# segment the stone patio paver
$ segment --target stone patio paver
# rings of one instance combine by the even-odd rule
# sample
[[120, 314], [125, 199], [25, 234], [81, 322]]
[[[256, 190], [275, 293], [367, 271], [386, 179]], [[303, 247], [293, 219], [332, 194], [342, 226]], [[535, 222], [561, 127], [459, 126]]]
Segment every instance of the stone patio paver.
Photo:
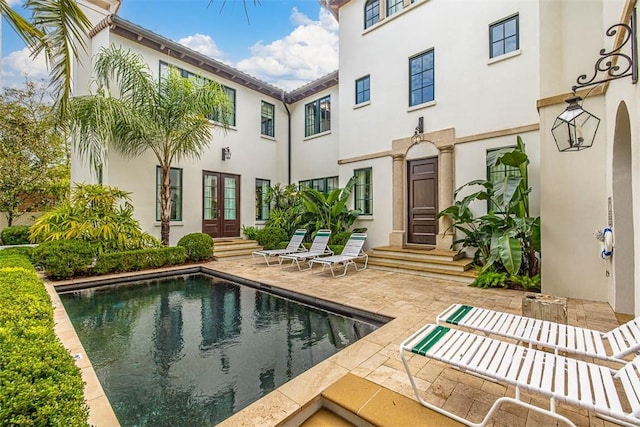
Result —
[[[202, 265], [209, 269], [226, 273], [320, 299], [394, 318], [390, 322], [346, 349], [312, 368], [220, 424], [224, 427], [235, 426], [263, 426], [276, 425], [310, 404], [311, 400], [339, 378], [349, 372], [391, 390], [416, 400], [399, 356], [399, 344], [411, 333], [426, 323], [435, 323], [436, 316], [451, 304], [460, 303], [520, 314], [523, 293], [516, 290], [472, 288], [463, 283], [369, 269], [357, 273], [352, 270], [344, 277], [335, 279], [328, 275], [319, 275], [255, 263], [252, 258], [209, 262]], [[424, 398], [430, 402], [477, 421], [483, 418], [490, 405], [501, 395], [514, 396], [514, 387], [506, 387], [453, 369], [444, 364], [418, 356], [409, 356], [409, 364]], [[608, 330], [618, 325], [615, 314], [607, 303], [578, 300], [569, 298], [568, 303], [568, 324], [602, 330]], [[496, 415], [490, 424], [527, 427], [556, 425], [555, 421], [513, 405], [505, 405]], [[595, 417], [593, 413], [568, 406], [560, 406], [559, 410], [579, 426], [607, 427], [612, 424]], [[99, 414], [104, 409], [102, 400], [99, 408], [91, 409], [91, 423], [98, 427], [113, 425], [109, 416], [101, 420]], [[547, 405], [547, 400], [537, 396], [529, 396], [523, 393], [524, 400]], [[61, 332], [67, 339], [68, 332], [66, 327]], [[91, 365], [86, 361], [78, 361], [84, 365]]]

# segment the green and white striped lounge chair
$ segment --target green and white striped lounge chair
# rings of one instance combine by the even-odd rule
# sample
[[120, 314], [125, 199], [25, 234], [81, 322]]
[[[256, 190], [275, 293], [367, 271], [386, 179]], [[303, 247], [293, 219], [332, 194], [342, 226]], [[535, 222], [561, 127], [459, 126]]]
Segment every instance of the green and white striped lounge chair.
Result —
[[[306, 233], [306, 229], [297, 229], [294, 233], [285, 249], [262, 250], [253, 252], [252, 255], [254, 258], [262, 256], [266, 262], [267, 266], [270, 266], [270, 259], [272, 259], [283, 255], [300, 252], [307, 252], [306, 248], [302, 244]], [[278, 258], [280, 263], [281, 263], [281, 259]]]
[[[326, 256], [314, 258], [309, 261], [309, 266], [312, 270], [314, 263], [321, 264], [323, 268], [318, 272], [324, 272], [326, 267], [330, 268], [333, 277], [340, 277], [346, 275], [347, 269], [349, 265], [353, 265], [357, 272], [366, 269], [368, 261], [368, 256], [363, 250], [363, 248], [367, 235], [363, 233], [352, 233], [342, 251], [339, 255]], [[337, 276], [335, 274], [334, 268], [339, 266], [344, 268], [343, 272]], [[359, 268], [355, 261], [360, 260], [364, 262], [363, 268]]]
[[[469, 426], [485, 426], [501, 404], [509, 402], [537, 412], [546, 414], [569, 425], [576, 426], [569, 418], [556, 412], [556, 402], [563, 402], [593, 411], [600, 417], [622, 425], [640, 426], [640, 355], [616, 371], [608, 367], [551, 353], [488, 337], [428, 323], [400, 344], [400, 355], [417, 400], [424, 406]], [[515, 397], [501, 397], [497, 399], [481, 423], [477, 424], [443, 409], [424, 400], [421, 396], [411, 372], [405, 353], [412, 353], [445, 363], [463, 370], [501, 383], [515, 386]], [[549, 409], [538, 407], [519, 399], [521, 390], [538, 393], [550, 399]]]
[[640, 352], [640, 317], [636, 318], [605, 333], [599, 331], [542, 320], [496, 311], [459, 304], [454, 304], [437, 316], [436, 322], [440, 325], [445, 325], [449, 324], [490, 335], [495, 335], [511, 339], [528, 344], [551, 349], [557, 354], [563, 352], [626, 364], [625, 356]]
[[[321, 229], [316, 233], [309, 251], [300, 253], [293, 253], [279, 256], [281, 266], [291, 266], [296, 265], [300, 271], [309, 270], [311, 267], [304, 268], [300, 265], [308, 265], [308, 261], [316, 257], [326, 255], [333, 255], [333, 252], [327, 247], [332, 231], [327, 229]], [[292, 262], [289, 264], [284, 263], [285, 259]]]

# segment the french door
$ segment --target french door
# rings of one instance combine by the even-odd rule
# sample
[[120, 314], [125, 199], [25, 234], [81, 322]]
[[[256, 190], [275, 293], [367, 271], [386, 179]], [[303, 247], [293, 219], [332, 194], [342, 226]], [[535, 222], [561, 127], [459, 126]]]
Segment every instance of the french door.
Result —
[[240, 176], [231, 174], [203, 171], [203, 207], [202, 232], [208, 234], [214, 238], [229, 237], [240, 237]]
[[408, 224], [407, 243], [420, 244], [435, 245], [437, 233], [438, 233], [436, 215], [438, 211], [438, 200], [437, 196], [438, 190], [438, 158], [436, 157], [414, 160], [409, 161], [407, 165], [408, 179]]

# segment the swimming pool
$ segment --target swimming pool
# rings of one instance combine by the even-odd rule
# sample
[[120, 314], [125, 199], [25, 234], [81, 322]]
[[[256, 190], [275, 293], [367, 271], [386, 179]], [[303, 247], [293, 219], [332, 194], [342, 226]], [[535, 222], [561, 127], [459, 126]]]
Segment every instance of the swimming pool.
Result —
[[381, 324], [377, 318], [367, 319], [338, 315], [222, 278], [199, 274], [60, 293], [61, 299], [117, 416], [123, 426], [148, 425], [194, 426], [215, 424], [225, 419], [311, 367], [376, 329]]

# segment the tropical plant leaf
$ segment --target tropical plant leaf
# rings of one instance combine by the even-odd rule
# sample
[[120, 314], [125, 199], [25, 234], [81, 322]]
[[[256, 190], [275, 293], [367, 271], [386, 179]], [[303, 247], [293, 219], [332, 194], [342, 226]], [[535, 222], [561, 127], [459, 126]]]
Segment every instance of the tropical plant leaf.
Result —
[[513, 275], [518, 273], [522, 262], [522, 248], [519, 239], [510, 236], [506, 234], [499, 237], [496, 242], [498, 255], [504, 267], [508, 273]]

